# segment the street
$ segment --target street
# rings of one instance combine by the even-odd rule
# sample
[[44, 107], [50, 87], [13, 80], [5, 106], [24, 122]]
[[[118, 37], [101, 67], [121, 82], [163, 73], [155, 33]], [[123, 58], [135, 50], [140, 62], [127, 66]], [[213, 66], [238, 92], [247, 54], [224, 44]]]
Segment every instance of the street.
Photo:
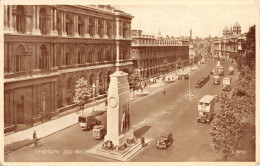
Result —
[[[189, 80], [178, 80], [173, 83], [167, 85], [156, 89], [147, 96], [135, 100], [131, 103], [132, 109], [131, 116], [131, 124], [136, 137], [152, 138], [152, 142], [146, 147], [135, 155], [128, 161], [135, 162], [149, 162], [166, 161], [170, 162], [191, 161], [220, 161], [222, 156], [214, 151], [209, 132], [210, 127], [213, 123], [207, 124], [197, 123], [196, 119], [198, 115], [197, 111], [198, 101], [205, 95], [220, 95], [222, 87], [222, 75], [220, 85], [213, 85], [212, 75], [209, 82], [203, 87], [199, 89], [195, 88], [197, 81], [203, 77], [206, 77], [216, 64], [211, 61], [207, 64], [203, 64], [195, 71], [191, 71], [191, 89], [196, 91], [195, 96], [190, 99], [186, 98], [184, 94], [188, 92], [189, 84]], [[82, 131], [78, 125], [74, 125], [70, 127], [44, 138], [39, 141], [39, 147], [35, 148], [28, 146], [16, 150], [5, 155], [5, 161], [10, 162], [14, 161], [19, 162], [25, 161], [30, 162], [45, 162], [50, 161], [61, 162], [72, 161], [70, 162], [85, 161], [91, 162], [94, 161], [115, 161], [109, 159], [95, 156], [88, 153], [86, 151], [103, 140], [94, 140], [92, 136], [92, 131]], [[156, 143], [160, 135], [164, 131], [171, 131], [174, 141], [167, 150], [160, 150], [156, 148]], [[228, 76], [228, 70], [229, 62], [223, 62], [225, 76]], [[106, 124], [106, 113], [96, 117], [101, 120], [103, 124]], [[254, 161], [254, 155], [250, 158], [245, 158], [245, 161]], [[218, 102], [215, 107], [215, 112], [219, 106]], [[162, 95], [165, 89], [166, 95]]]

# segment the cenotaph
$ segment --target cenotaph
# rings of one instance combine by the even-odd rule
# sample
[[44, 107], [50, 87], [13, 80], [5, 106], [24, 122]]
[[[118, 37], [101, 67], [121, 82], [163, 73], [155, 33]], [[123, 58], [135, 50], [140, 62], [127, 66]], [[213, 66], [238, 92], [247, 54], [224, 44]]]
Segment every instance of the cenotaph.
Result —
[[110, 75], [110, 83], [108, 91], [108, 95], [107, 100], [108, 100], [107, 113], [107, 134], [104, 141], [112, 141], [113, 146], [119, 146], [119, 147], [125, 143], [126, 143], [127, 139], [133, 139], [133, 130], [131, 129], [130, 120], [130, 90], [128, 81], [127, 76], [128, 78], [128, 74], [121, 71], [116, 71], [116, 72]]

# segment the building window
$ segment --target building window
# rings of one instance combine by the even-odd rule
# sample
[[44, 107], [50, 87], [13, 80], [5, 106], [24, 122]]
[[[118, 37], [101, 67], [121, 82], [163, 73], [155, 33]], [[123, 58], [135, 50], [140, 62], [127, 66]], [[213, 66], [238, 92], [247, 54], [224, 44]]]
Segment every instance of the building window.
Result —
[[42, 112], [45, 112], [46, 110], [46, 93], [44, 90], [42, 93]]
[[106, 61], [110, 61], [110, 52], [108, 51], [106, 51], [106, 55], [105, 59]]
[[21, 70], [21, 55], [18, 54], [16, 57], [16, 72], [22, 71]]
[[93, 58], [93, 53], [91, 52], [89, 52], [89, 63], [93, 63], [94, 59]]
[[123, 60], [126, 60], [128, 58], [127, 55], [127, 51], [123, 51]]
[[47, 69], [48, 65], [47, 54], [47, 50], [45, 46], [43, 46], [45, 45], [41, 46], [40, 50], [39, 63], [39, 68], [42, 69]]
[[17, 7], [16, 22], [16, 31], [20, 33], [24, 33], [25, 23], [25, 11], [23, 6], [18, 5]]
[[15, 58], [15, 70], [16, 72], [25, 71], [25, 66], [23, 57], [25, 50], [23, 46], [21, 44], [19, 47], [18, 45], [17, 51], [16, 49], [17, 54]]
[[69, 65], [70, 63], [70, 53], [67, 52], [65, 58], [65, 65]]
[[98, 62], [101, 62], [102, 60], [102, 55], [100, 51], [98, 53]]
[[103, 25], [101, 21], [102, 20], [98, 20], [98, 34], [100, 37], [103, 36]]
[[78, 64], [83, 64], [83, 52], [78, 52]]
[[73, 90], [72, 78], [69, 78], [67, 82], [67, 90]]
[[46, 22], [47, 22], [47, 16], [48, 18], [45, 8], [41, 8], [40, 10], [39, 21], [39, 28], [41, 32], [41, 34], [47, 35], [45, 34], [47, 34], [47, 30], [48, 30]]

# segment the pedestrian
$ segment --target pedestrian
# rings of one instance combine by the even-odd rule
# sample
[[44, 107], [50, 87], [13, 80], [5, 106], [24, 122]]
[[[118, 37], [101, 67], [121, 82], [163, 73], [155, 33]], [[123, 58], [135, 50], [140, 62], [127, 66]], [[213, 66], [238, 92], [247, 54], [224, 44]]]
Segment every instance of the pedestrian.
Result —
[[33, 145], [36, 149], [37, 145], [37, 140], [38, 142], [37, 137], [36, 131], [34, 131], [33, 136], [33, 141], [34, 141]]
[[164, 89], [163, 93], [165, 97], [166, 94], [166, 91]]

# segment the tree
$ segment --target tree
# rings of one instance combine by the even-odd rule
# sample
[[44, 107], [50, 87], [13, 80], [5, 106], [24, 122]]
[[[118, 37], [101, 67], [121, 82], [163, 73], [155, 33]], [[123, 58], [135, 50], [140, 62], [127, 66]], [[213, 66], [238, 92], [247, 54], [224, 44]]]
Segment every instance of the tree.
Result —
[[164, 60], [161, 65], [160, 68], [160, 72], [162, 72], [164, 74], [168, 72], [169, 72], [169, 66], [170, 64], [167, 59], [164, 59]]
[[256, 49], [255, 44], [255, 25], [254, 25], [249, 28], [249, 32], [246, 35], [246, 40], [245, 45], [243, 45], [246, 52], [246, 55], [244, 59], [245, 60], [244, 63], [246, 63], [250, 69], [255, 69], [255, 47]]
[[218, 152], [222, 152], [225, 160], [226, 162], [228, 156], [229, 157], [235, 156], [237, 148], [238, 148], [240, 139], [241, 137], [242, 125], [240, 121], [234, 112], [235, 111], [233, 107], [234, 106], [232, 100], [228, 97], [226, 93], [222, 93], [221, 95], [220, 106], [220, 110], [217, 111], [215, 116], [215, 120], [213, 121], [213, 125], [210, 131], [211, 138], [214, 145], [215, 150]]
[[134, 92], [134, 91], [140, 87], [140, 83], [142, 79], [142, 77], [139, 71], [135, 71], [134, 73], [130, 74], [129, 79], [129, 83], [130, 89], [133, 89], [133, 94]]
[[236, 56], [236, 60], [238, 72], [237, 76], [232, 85], [233, 90], [230, 96], [227, 96], [227, 94], [222, 95], [221, 100], [221, 109], [217, 113], [210, 132], [212, 140], [214, 146], [217, 151], [221, 151], [224, 155], [225, 159], [229, 156], [231, 157], [235, 155], [235, 152], [239, 145], [239, 141], [242, 136], [242, 129], [245, 124], [243, 120], [249, 116], [255, 116], [255, 26], [251, 26], [247, 35], [246, 43], [244, 48], [246, 53], [244, 57], [240, 56]]
[[73, 102], [77, 104], [79, 104], [80, 108], [84, 109], [84, 104], [90, 97], [92, 92], [92, 88], [89, 85], [87, 80], [83, 77], [81, 77], [77, 82], [76, 80], [75, 90], [75, 94], [73, 98]]

